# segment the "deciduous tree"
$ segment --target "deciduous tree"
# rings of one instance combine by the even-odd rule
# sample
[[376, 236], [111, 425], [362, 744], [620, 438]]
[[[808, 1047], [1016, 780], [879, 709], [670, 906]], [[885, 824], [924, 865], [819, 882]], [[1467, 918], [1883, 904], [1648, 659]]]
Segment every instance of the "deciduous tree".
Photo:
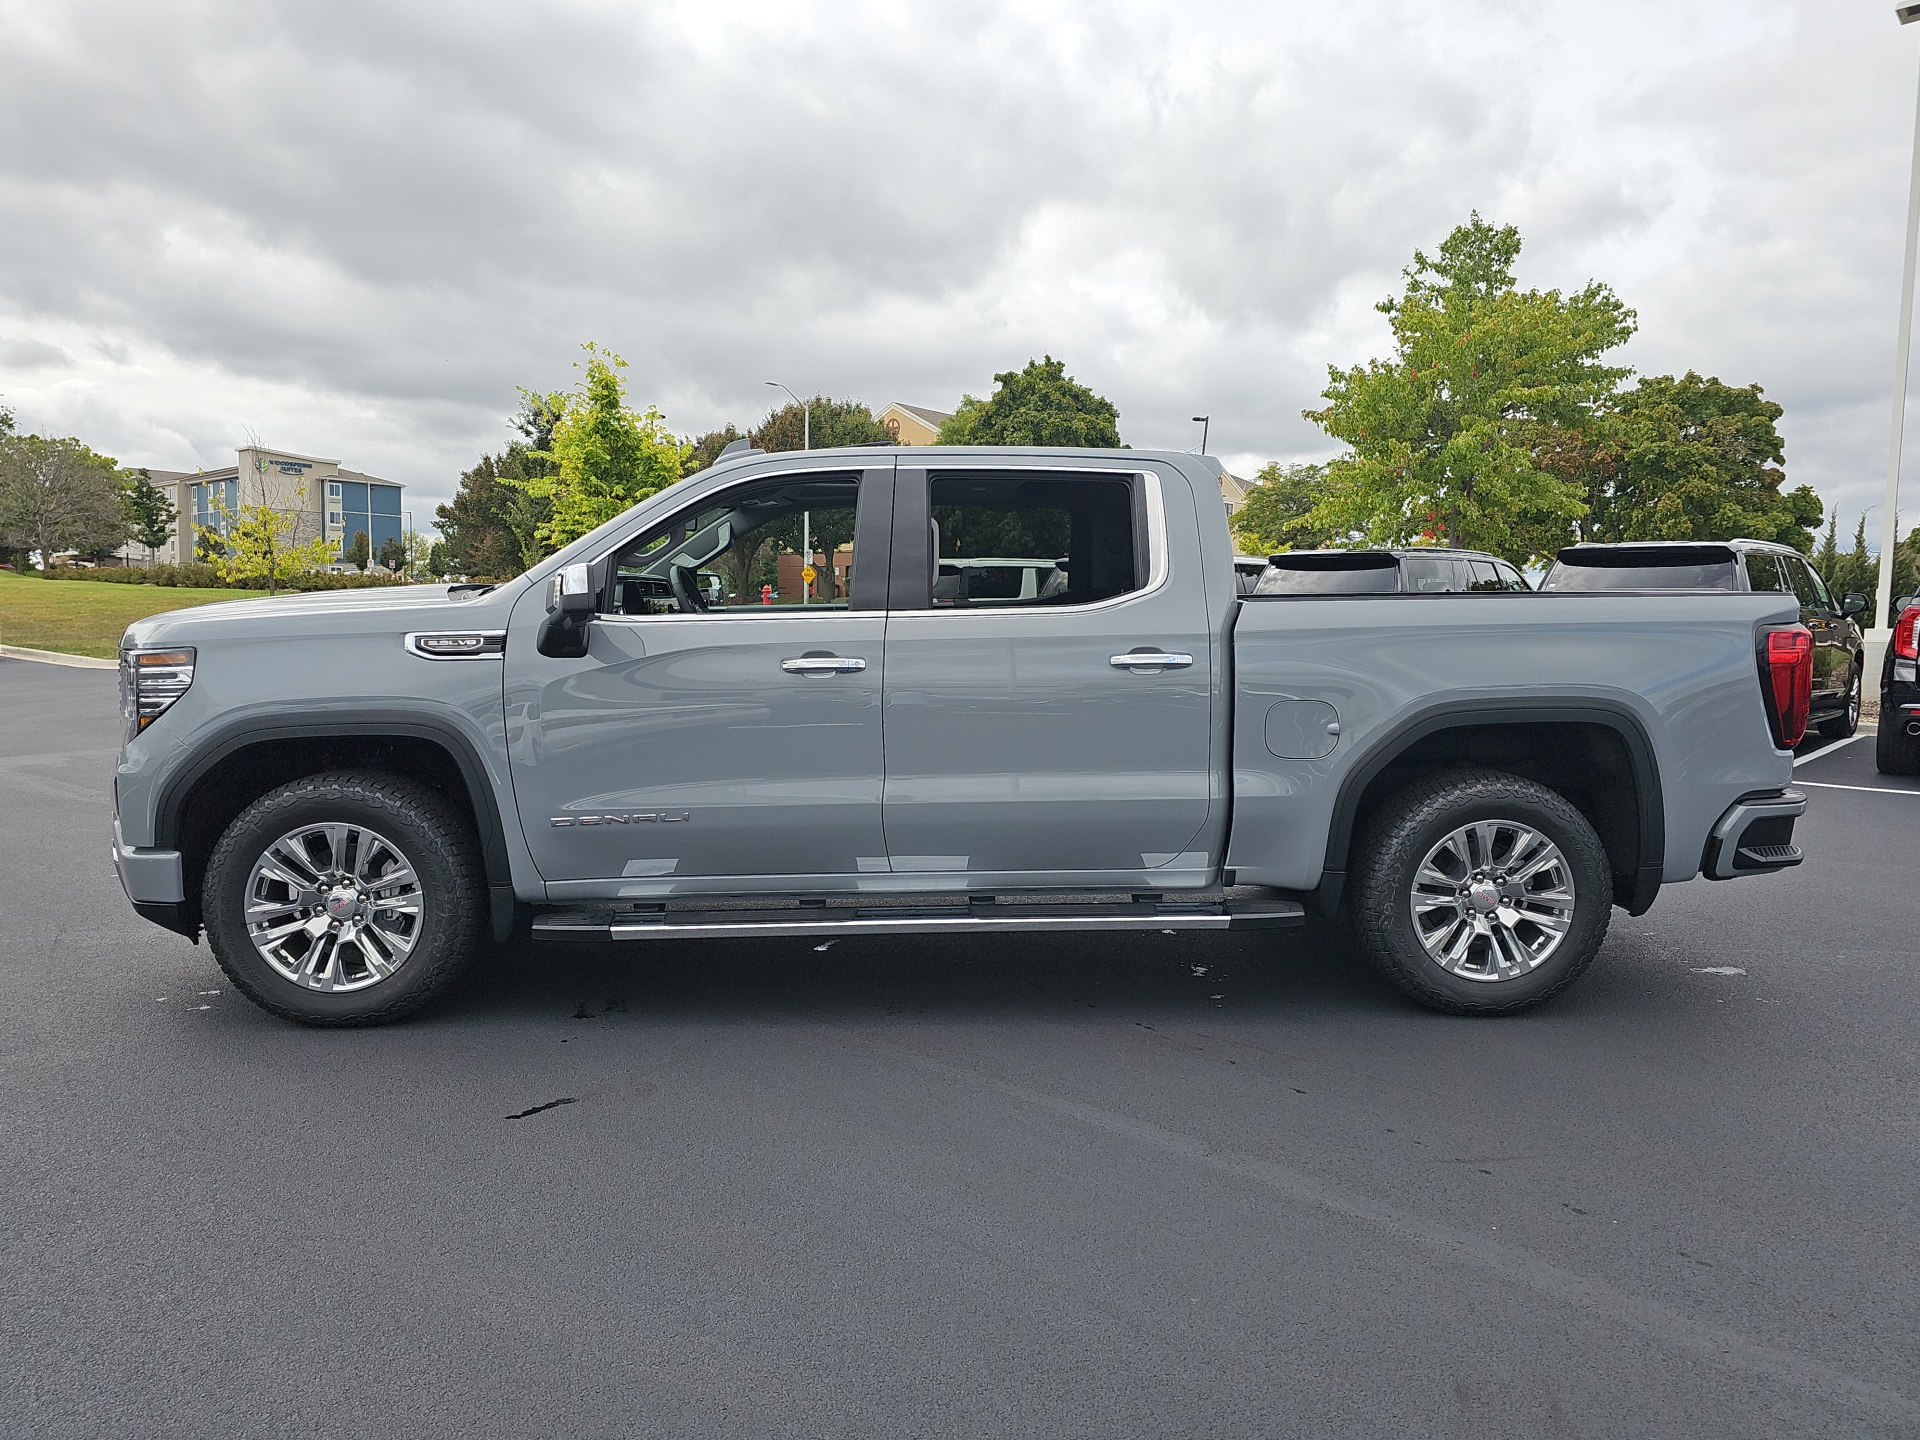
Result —
[[890, 444], [893, 440], [865, 404], [851, 400], [837, 400], [817, 395], [806, 401], [804, 417], [801, 406], [790, 402], [775, 409], [749, 433], [755, 447], [771, 452], [799, 450], [808, 438], [815, 449], [841, 446]]
[[1449, 235], [1433, 258], [1416, 250], [1402, 294], [1377, 305], [1393, 327], [1394, 354], [1345, 371], [1330, 369], [1324, 408], [1302, 412], [1352, 449], [1329, 465], [1327, 494], [1312, 512], [1314, 525], [1386, 545], [1433, 541], [1488, 549], [1520, 562], [1560, 544], [1587, 506], [1579, 485], [1541, 463], [1542, 453], [1605, 428], [1607, 403], [1627, 370], [1600, 359], [1634, 333], [1635, 314], [1599, 281], [1573, 293], [1519, 289], [1511, 270], [1522, 246], [1515, 227], [1494, 228], [1476, 215]]
[[1241, 508], [1233, 516], [1231, 527], [1241, 550], [1246, 554], [1263, 555], [1291, 549], [1315, 549], [1334, 543], [1339, 537], [1312, 522], [1312, 512], [1323, 496], [1327, 470], [1326, 464], [1269, 464], [1258, 472]]
[[653, 407], [638, 412], [627, 404], [621, 371], [627, 367], [622, 357], [588, 342], [581, 383], [562, 397], [538, 397], [523, 391], [529, 401], [559, 402], [549, 444], [542, 453], [553, 463], [550, 473], [530, 479], [499, 477], [506, 483], [552, 503], [552, 516], [537, 528], [540, 542], [555, 549], [583, 535], [679, 478], [692, 447], [667, 430], [662, 414]]
[[323, 535], [301, 540], [305, 486], [296, 489], [296, 506], [291, 509], [278, 509], [266, 503], [264, 493], [258, 503], [239, 503], [231, 509], [217, 493], [211, 502], [221, 521], [211, 562], [223, 582], [234, 585], [264, 582], [270, 596], [276, 594], [281, 583], [297, 576], [325, 569], [335, 561], [334, 547]]
[[1759, 384], [1735, 387], [1689, 370], [1683, 377], [1649, 376], [1614, 399], [1613, 461], [1594, 468], [1583, 531], [1587, 538], [1604, 541], [1762, 539], [1811, 551], [1824, 506], [1808, 485], [1784, 492], [1784, 445], [1776, 427], [1783, 407], [1765, 399]]
[[1117, 448], [1122, 444], [1117, 427], [1117, 411], [1112, 403], [1066, 375], [1063, 363], [1048, 355], [1039, 361], [1030, 360], [1023, 370], [995, 374], [996, 390], [986, 401], [966, 395], [955, 413], [941, 427], [937, 444], [1030, 445]]
[[51, 570], [54, 555], [68, 550], [88, 552], [111, 549], [123, 544], [129, 532], [122, 477], [113, 459], [96, 453], [77, 439], [0, 435], [0, 536], [9, 546], [40, 553], [43, 566]]

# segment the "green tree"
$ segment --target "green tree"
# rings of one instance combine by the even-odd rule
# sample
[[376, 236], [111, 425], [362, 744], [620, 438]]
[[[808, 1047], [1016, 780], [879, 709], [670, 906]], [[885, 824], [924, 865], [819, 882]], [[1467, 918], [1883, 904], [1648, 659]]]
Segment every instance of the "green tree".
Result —
[[377, 559], [379, 565], [391, 573], [397, 574], [403, 570], [408, 558], [408, 548], [405, 540], [399, 536], [392, 536], [383, 542], [378, 552]]
[[689, 441], [690, 453], [683, 473], [690, 475], [708, 468], [716, 462], [720, 454], [728, 445], [746, 437], [730, 422], [722, 429], [708, 432]]
[[[303, 506], [283, 511], [262, 502], [230, 508], [217, 493], [211, 501], [222, 522], [211, 561], [221, 581], [230, 585], [264, 582], [270, 596], [276, 594], [280, 584], [295, 577], [325, 569], [335, 561], [334, 546], [322, 535], [302, 541], [299, 537]], [[295, 494], [303, 502], [306, 490], [301, 486]]]
[[1823, 506], [1809, 486], [1782, 493], [1784, 448], [1776, 423], [1784, 412], [1779, 404], [1764, 399], [1759, 384], [1736, 388], [1689, 370], [1683, 377], [1648, 376], [1614, 401], [1616, 459], [1597, 471], [1584, 530], [1587, 538], [1605, 541], [1763, 539], [1811, 551]]
[[158, 548], [167, 542], [177, 516], [177, 509], [160, 489], [152, 484], [149, 470], [143, 467], [133, 473], [124, 493], [123, 499], [131, 540], [147, 550], [150, 567]]
[[363, 573], [372, 562], [371, 540], [366, 530], [356, 530], [350, 540], [341, 549], [341, 563], [350, 564]]
[[1628, 369], [1601, 363], [1601, 357], [1628, 340], [1636, 318], [1605, 285], [1594, 281], [1575, 293], [1518, 289], [1511, 269], [1523, 243], [1515, 227], [1493, 228], [1475, 213], [1444, 240], [1434, 258], [1416, 250], [1402, 294], [1377, 305], [1393, 327], [1394, 355], [1346, 371], [1330, 368], [1324, 408], [1302, 412], [1352, 449], [1329, 465], [1327, 494], [1312, 512], [1314, 526], [1384, 544], [1436, 541], [1490, 550], [1521, 562], [1562, 544], [1587, 506], [1579, 484], [1542, 461], [1544, 455], [1594, 439], [1607, 423], [1606, 405]]
[[1040, 361], [1030, 360], [1023, 370], [995, 374], [996, 390], [986, 401], [965, 395], [955, 413], [940, 428], [937, 444], [1121, 448], [1117, 411], [1112, 403], [1066, 375], [1063, 363], [1047, 355]]
[[801, 406], [790, 402], [773, 410], [748, 436], [757, 448], [770, 452], [800, 450], [808, 437], [813, 448], [893, 444], [891, 437], [865, 404], [851, 400], [836, 400], [817, 395], [806, 401], [804, 416]]
[[619, 355], [588, 342], [580, 385], [560, 397], [522, 392], [530, 407], [545, 404], [558, 412], [544, 456], [552, 462], [551, 473], [528, 479], [501, 477], [506, 483], [552, 503], [552, 516], [537, 528], [540, 542], [555, 549], [590, 531], [679, 479], [692, 447], [667, 431], [662, 414], [653, 407], [638, 412], [627, 404], [621, 372], [627, 364]]
[[77, 439], [8, 434], [0, 435], [0, 541], [15, 549], [40, 552], [43, 566], [51, 572], [54, 555], [67, 551], [91, 552], [112, 549], [125, 542], [129, 523], [123, 503], [124, 481], [113, 458], [99, 455]]
[[427, 551], [426, 566], [427, 575], [438, 581], [456, 572], [450, 549], [446, 541], [438, 541], [430, 544]]
[[1268, 464], [1257, 473], [1240, 510], [1232, 517], [1231, 526], [1243, 554], [1263, 555], [1291, 549], [1314, 549], [1336, 544], [1340, 537], [1313, 522], [1310, 516], [1323, 495], [1327, 472], [1326, 464]]

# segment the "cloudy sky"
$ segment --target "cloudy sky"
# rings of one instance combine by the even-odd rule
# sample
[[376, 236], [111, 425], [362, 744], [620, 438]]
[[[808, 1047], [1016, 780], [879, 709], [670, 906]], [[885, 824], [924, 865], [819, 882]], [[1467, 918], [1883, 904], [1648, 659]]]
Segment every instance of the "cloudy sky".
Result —
[[1237, 470], [1331, 452], [1300, 415], [1337, 365], [1386, 351], [1385, 321], [1373, 311], [1416, 246], [1430, 247], [1472, 210], [1523, 231], [1522, 283], [1567, 289], [1599, 277], [1639, 312], [1627, 360], [1645, 374], [1699, 368], [1784, 403], [1790, 483], [1811, 482], [1850, 526], [1882, 488], [1920, 27], [1898, 27], [1889, 0], [1694, 0], [1178, 3], [783, 3], [192, 3], [188, 0], [0, 0], [0, 398], [28, 429], [76, 434], [127, 463], [174, 469], [227, 464], [246, 436], [407, 482], [419, 524], [481, 451], [503, 445], [517, 385], [563, 389], [582, 340], [614, 347], [631, 361], [632, 392], [687, 434], [760, 417], [774, 378], [802, 391], [943, 408], [1044, 351], [1117, 403], [1130, 444], [1186, 449], [1210, 412], [1214, 447]]

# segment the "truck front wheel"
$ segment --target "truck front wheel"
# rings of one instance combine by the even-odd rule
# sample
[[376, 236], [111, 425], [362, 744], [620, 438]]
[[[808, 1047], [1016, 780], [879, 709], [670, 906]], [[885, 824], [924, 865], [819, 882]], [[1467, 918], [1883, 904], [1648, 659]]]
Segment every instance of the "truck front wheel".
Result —
[[317, 1026], [371, 1025], [394, 1021], [414, 1012], [447, 985], [471, 955], [478, 941], [484, 887], [476, 843], [468, 825], [435, 791], [401, 776], [334, 772], [287, 783], [252, 803], [224, 832], [208, 861], [202, 893], [203, 920], [214, 955], [235, 986], [263, 1008], [290, 1021]]
[[1513, 1014], [1537, 1005], [1572, 982], [1590, 964], [1605, 937], [1613, 895], [1606, 851], [1586, 818], [1558, 793], [1503, 771], [1463, 770], [1443, 772], [1412, 783], [1381, 803], [1358, 838], [1351, 910], [1360, 945], [1397, 989], [1430, 1008], [1454, 1014]]

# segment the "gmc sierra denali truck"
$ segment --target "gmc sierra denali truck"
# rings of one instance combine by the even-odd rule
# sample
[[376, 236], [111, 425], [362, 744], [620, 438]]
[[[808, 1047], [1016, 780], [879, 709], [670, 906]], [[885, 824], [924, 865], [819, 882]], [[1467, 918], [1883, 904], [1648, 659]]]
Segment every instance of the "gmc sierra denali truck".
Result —
[[235, 985], [275, 1015], [319, 1026], [393, 1021], [440, 992], [489, 932], [624, 943], [702, 937], [1269, 928], [1340, 914], [1390, 980], [1418, 1002], [1459, 1014], [1516, 1013], [1565, 987], [1595, 958], [1614, 905], [1642, 914], [1665, 882], [1767, 874], [1797, 863], [1790, 749], [1806, 725], [1812, 650], [1793, 595], [1470, 592], [1241, 595], [1213, 462], [1182, 454], [1118, 451], [856, 449], [725, 456], [503, 584], [321, 593], [176, 610], [132, 625], [120, 649], [126, 740], [116, 772], [113, 858], [139, 913], [209, 946]]

